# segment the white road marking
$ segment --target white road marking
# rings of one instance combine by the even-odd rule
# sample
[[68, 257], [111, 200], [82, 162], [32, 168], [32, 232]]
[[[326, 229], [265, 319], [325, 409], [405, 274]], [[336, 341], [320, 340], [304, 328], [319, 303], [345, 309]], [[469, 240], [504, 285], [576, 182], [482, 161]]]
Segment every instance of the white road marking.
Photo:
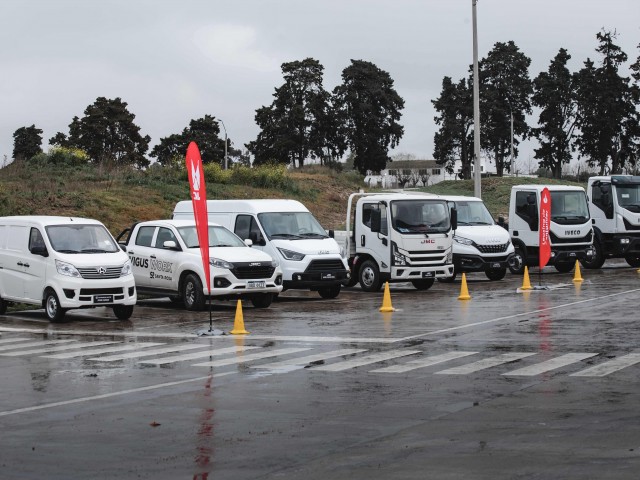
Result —
[[495, 357], [487, 358], [461, 366], [455, 367], [440, 371], [435, 372], [435, 374], [448, 374], [461, 375], [473, 373], [479, 371], [515, 361], [530, 356], [535, 355], [535, 353], [515, 352], [507, 353]]
[[597, 355], [597, 353], [570, 353], [536, 364], [509, 372], [501, 374], [505, 376], [533, 376], [537, 375], [566, 366]]
[[223, 355], [230, 353], [240, 353], [245, 350], [249, 350], [261, 348], [262, 347], [248, 346], [236, 346], [225, 348], [205, 351], [188, 354], [171, 356], [158, 359], [149, 359], [137, 361], [139, 363], [157, 365], [161, 365], [200, 358]]
[[327, 371], [334, 372], [341, 371], [383, 361], [415, 354], [421, 353], [421, 351], [413, 350], [395, 350], [390, 352], [385, 352], [373, 354], [329, 365], [325, 365], [317, 367], [312, 367], [311, 370], [316, 371]]
[[264, 352], [246, 355], [242, 355], [230, 358], [195, 364], [192, 366], [201, 367], [216, 367], [244, 363], [250, 361], [267, 358], [310, 350], [312, 348], [283, 348]]
[[569, 376], [594, 377], [602, 377], [635, 364], [640, 363], [640, 353], [632, 353], [630, 354], [615, 358], [603, 363], [586, 369], [572, 374]]
[[157, 355], [174, 352], [178, 352], [188, 350], [210, 348], [210, 345], [202, 344], [179, 344], [166, 347], [154, 349], [146, 349], [142, 351], [138, 351], [116, 355], [92, 358], [86, 359], [91, 361], [112, 362], [122, 360], [147, 356]]
[[2, 356], [20, 356], [37, 354], [61, 351], [70, 350], [77, 350], [83, 348], [88, 348], [112, 344], [121, 344], [121, 341], [102, 341], [100, 342], [80, 342], [56, 346], [45, 347], [36, 349], [22, 350], [9, 352], [0, 354]]
[[394, 365], [370, 371], [373, 373], [400, 373], [410, 371], [416, 369], [423, 368], [455, 359], [460, 358], [478, 353], [478, 352], [455, 351], [446, 353], [413, 360], [400, 365]]
[[333, 358], [348, 355], [364, 352], [368, 350], [362, 349], [341, 349], [323, 353], [301, 357], [265, 364], [253, 366], [252, 368], [267, 369], [277, 369], [288, 366], [304, 366], [310, 363]]
[[13, 350], [26, 347], [38, 347], [46, 345], [69, 343], [75, 342], [78, 340], [69, 339], [64, 340], [50, 340], [34, 341], [12, 345], [4, 345], [0, 346], [0, 351]]
[[8, 338], [6, 339], [0, 340], [0, 344], [4, 344], [9, 343], [18, 342], [30, 340], [32, 339], [22, 338]]
[[66, 353], [42, 356], [43, 358], [62, 359], [66, 359], [99, 354], [106, 353], [111, 353], [123, 351], [137, 350], [138, 349], [154, 346], [164, 345], [164, 343], [142, 342], [140, 343], [130, 343], [115, 347], [106, 347], [101, 349], [91, 350], [87, 350], [79, 352], [70, 352]]

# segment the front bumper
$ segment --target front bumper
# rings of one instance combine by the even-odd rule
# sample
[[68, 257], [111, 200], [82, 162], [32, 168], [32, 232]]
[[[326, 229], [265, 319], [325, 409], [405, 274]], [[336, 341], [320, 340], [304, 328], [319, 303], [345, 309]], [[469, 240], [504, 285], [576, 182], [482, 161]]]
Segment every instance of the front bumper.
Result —
[[630, 255], [640, 256], [640, 235], [637, 234], [622, 233], [618, 234], [614, 234], [612, 238], [612, 251], [615, 257], [616, 256], [622, 257]]
[[54, 285], [53, 287], [58, 297], [62, 309], [90, 308], [102, 306], [125, 305], [135, 305], [137, 301], [137, 292], [133, 275], [114, 279], [102, 280], [88, 280], [84, 279], [66, 278], [63, 285]]
[[294, 289], [321, 288], [327, 286], [331, 286], [339, 284], [343, 284], [348, 281], [351, 277], [350, 271], [345, 269], [337, 270], [329, 270], [323, 271], [316, 271], [294, 272], [291, 277], [291, 280], [284, 280], [284, 289]]
[[593, 247], [590, 245], [583, 247], [570, 246], [563, 247], [565, 246], [560, 247], [552, 245], [551, 252], [551, 256], [548, 263], [552, 265], [559, 263], [575, 262], [577, 260], [584, 260], [592, 257], [594, 253]]
[[504, 268], [508, 268], [510, 259], [513, 255], [513, 253], [492, 257], [483, 257], [478, 255], [460, 254], [454, 253], [453, 258], [456, 271], [461, 272], [480, 272], [490, 270], [495, 270]]

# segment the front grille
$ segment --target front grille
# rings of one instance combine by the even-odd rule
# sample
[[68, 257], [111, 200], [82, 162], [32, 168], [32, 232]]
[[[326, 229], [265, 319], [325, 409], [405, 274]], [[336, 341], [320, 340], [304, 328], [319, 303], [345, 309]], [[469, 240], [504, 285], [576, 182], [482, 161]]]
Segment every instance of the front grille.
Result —
[[269, 279], [273, 275], [275, 268], [269, 263], [264, 262], [257, 265], [252, 265], [248, 263], [236, 263], [231, 271], [236, 278], [241, 279]]
[[508, 243], [497, 245], [476, 245], [476, 248], [482, 253], [488, 254], [491, 253], [502, 253], [506, 251], [508, 249], [509, 243], [507, 242]]
[[557, 237], [553, 232], [549, 232], [550, 240], [552, 245], [563, 244], [575, 244], [592, 243], [592, 229], [588, 234], [583, 237], [561, 238]]
[[122, 270], [122, 266], [118, 266], [116, 267], [95, 267], [77, 268], [83, 279], [110, 279], [119, 278]]
[[80, 291], [80, 295], [83, 296], [112, 294], [116, 295], [117, 294], [123, 294], [123, 288], [81, 288]]
[[329, 259], [325, 260], [313, 260], [309, 265], [305, 271], [306, 273], [315, 272], [325, 272], [335, 270], [345, 270], [344, 265], [341, 260], [337, 259]]

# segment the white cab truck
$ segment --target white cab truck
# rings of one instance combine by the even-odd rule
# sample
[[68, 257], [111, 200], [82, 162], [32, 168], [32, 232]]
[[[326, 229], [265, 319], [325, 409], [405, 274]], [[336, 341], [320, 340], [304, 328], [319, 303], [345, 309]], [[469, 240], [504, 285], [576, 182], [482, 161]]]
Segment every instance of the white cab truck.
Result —
[[581, 262], [587, 268], [600, 268], [607, 258], [624, 258], [631, 267], [640, 267], [640, 176], [620, 175], [589, 177], [587, 190], [591, 214], [594, 227], [594, 241], [595, 255], [589, 260]]
[[435, 195], [400, 193], [355, 193], [350, 195], [347, 208], [346, 224], [350, 230], [332, 232], [347, 253], [352, 273], [351, 286], [358, 282], [364, 291], [378, 291], [384, 282], [411, 282], [416, 289], [425, 290], [432, 286], [436, 278], [450, 278], [454, 272], [452, 249], [453, 235], [456, 223], [456, 210], [450, 211], [446, 200]]
[[476, 197], [443, 195], [442, 197], [448, 201], [450, 208], [457, 209], [457, 227], [453, 239], [453, 259], [455, 268], [454, 275], [448, 280], [452, 281], [458, 273], [467, 272], [484, 272], [488, 279], [494, 281], [503, 279], [514, 254], [514, 248], [507, 229], [495, 223], [490, 213], [481, 199]]
[[282, 291], [282, 273], [276, 262], [266, 253], [251, 248], [237, 236], [223, 226], [208, 224], [211, 288], [207, 284], [194, 220], [157, 220], [138, 223], [120, 233], [117, 238], [121, 248], [129, 256], [138, 292], [152, 296], [168, 297], [175, 301], [181, 301], [187, 310], [203, 310], [208, 296], [217, 299], [249, 299], [256, 308], [267, 308], [271, 303], [274, 295]]
[[104, 225], [97, 220], [73, 217], [39, 216], [0, 217], [0, 315], [5, 313], [9, 303], [23, 303], [37, 305], [44, 309], [49, 320], [53, 322], [63, 321], [67, 309], [110, 307], [118, 319], [126, 320], [131, 317], [137, 298], [136, 289], [129, 259], [121, 250], [115, 240]]
[[[334, 298], [339, 295], [342, 284], [349, 280], [350, 274], [347, 264], [338, 244], [327, 233], [307, 208], [300, 202], [288, 199], [248, 199], [246, 200], [207, 200], [207, 207], [209, 220], [226, 227], [244, 240], [250, 240], [254, 249], [262, 250], [278, 262], [283, 272], [283, 290], [294, 289], [304, 289], [318, 292], [322, 298]], [[176, 219], [193, 219], [193, 211], [192, 200], [177, 202], [172, 217]]]
[[542, 189], [548, 188], [551, 198], [551, 211], [549, 233], [551, 248], [551, 257], [548, 264], [554, 266], [557, 271], [564, 273], [571, 271], [574, 267], [576, 260], [584, 261], [589, 259], [594, 255], [593, 242], [593, 231], [586, 193], [582, 187], [561, 185], [532, 185], [514, 185], [511, 191], [509, 211], [509, 231], [515, 250], [514, 260], [510, 263], [510, 270], [514, 273], [522, 273], [525, 266], [539, 266], [539, 237], [540, 221], [539, 214]]

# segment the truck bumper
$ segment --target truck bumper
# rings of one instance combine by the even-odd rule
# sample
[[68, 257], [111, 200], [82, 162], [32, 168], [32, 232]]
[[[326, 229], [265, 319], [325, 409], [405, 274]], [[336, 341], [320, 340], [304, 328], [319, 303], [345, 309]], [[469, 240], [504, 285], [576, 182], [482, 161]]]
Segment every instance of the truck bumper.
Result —
[[398, 281], [400, 282], [404, 281], [408, 282], [414, 280], [419, 280], [429, 278], [448, 278], [452, 276], [454, 271], [454, 264], [449, 264], [447, 265], [442, 265], [430, 267], [407, 267], [403, 266], [397, 267], [391, 267], [391, 278], [394, 282]]
[[478, 255], [456, 254], [454, 253], [453, 258], [455, 267], [457, 272], [480, 272], [490, 270], [495, 270], [504, 268], [508, 268], [510, 259], [513, 255], [513, 253], [506, 255], [491, 257], [482, 257]]
[[624, 257], [629, 255], [636, 256], [640, 256], [640, 233], [636, 233], [632, 234], [628, 233], [621, 233], [612, 235], [612, 250], [613, 256]]
[[589, 245], [584, 247], [572, 247], [558, 248], [552, 245], [551, 257], [548, 264], [552, 265], [559, 263], [574, 262], [577, 260], [583, 260], [592, 257], [595, 252], [593, 246]]

